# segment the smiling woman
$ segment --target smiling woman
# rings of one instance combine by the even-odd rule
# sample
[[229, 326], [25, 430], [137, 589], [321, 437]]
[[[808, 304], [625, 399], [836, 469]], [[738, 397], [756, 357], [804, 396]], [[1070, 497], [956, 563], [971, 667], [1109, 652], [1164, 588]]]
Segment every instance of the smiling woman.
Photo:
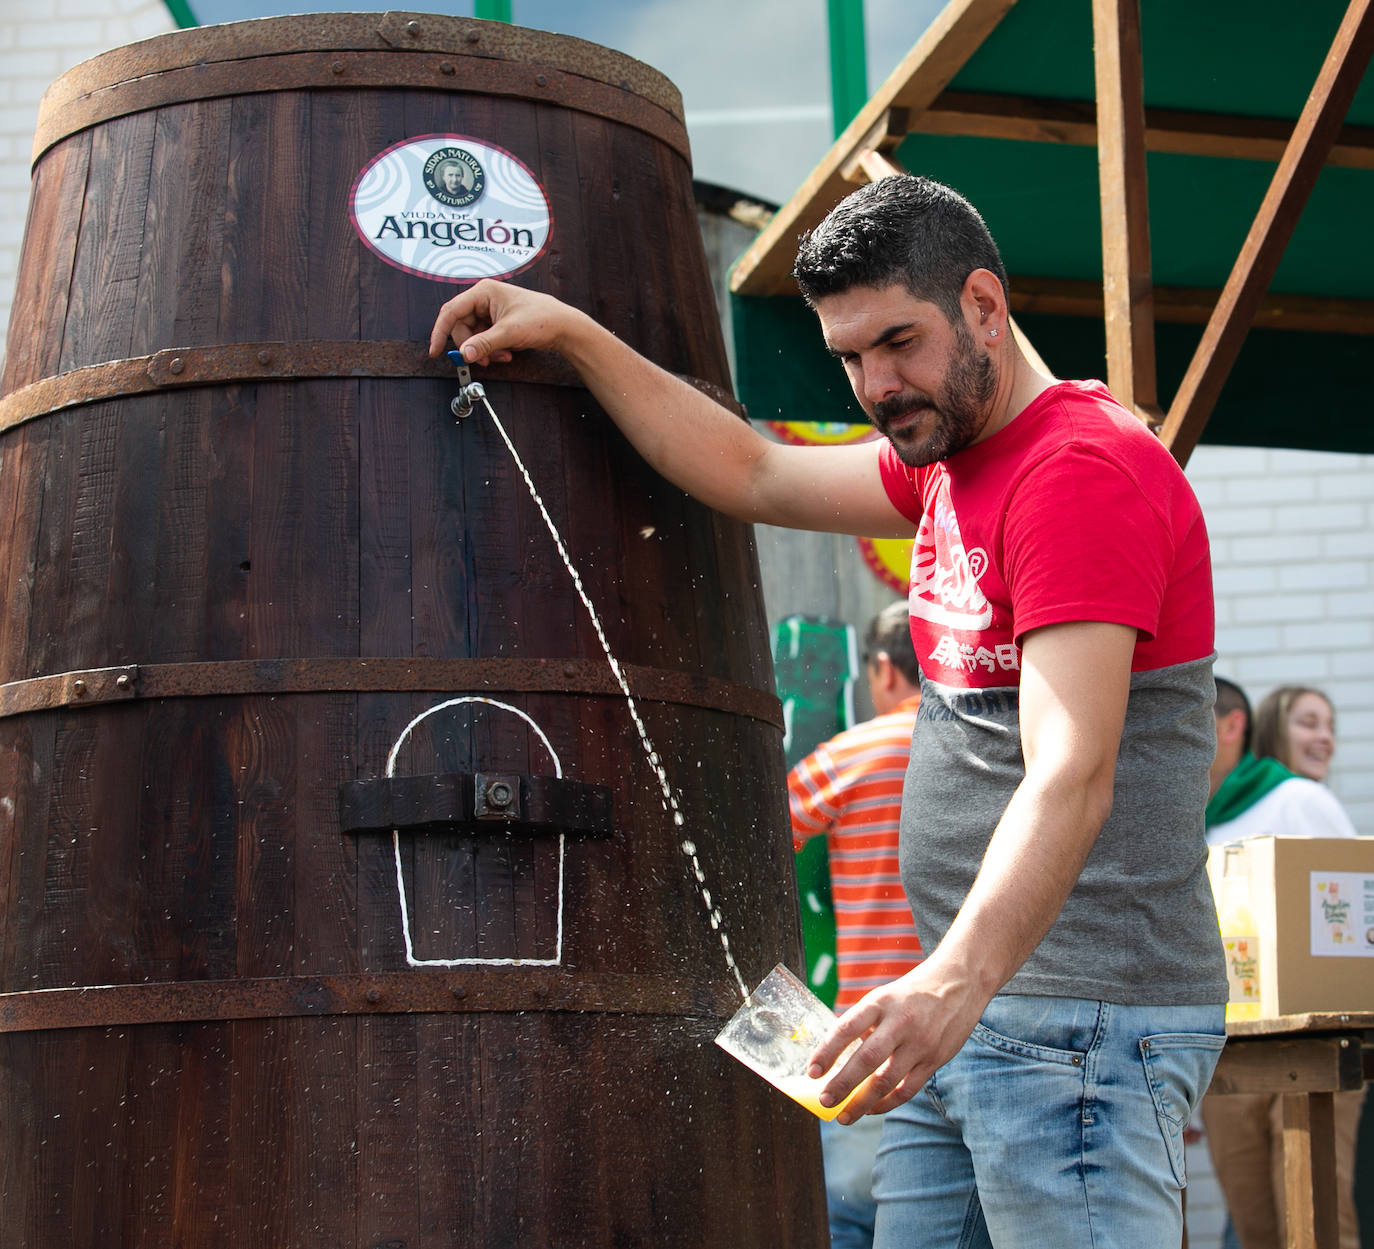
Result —
[[1319, 690], [1302, 686], [1284, 686], [1273, 691], [1258, 704], [1255, 719], [1255, 754], [1259, 757], [1273, 757], [1295, 772], [1316, 781], [1326, 781], [1335, 745], [1334, 710], [1329, 698]]

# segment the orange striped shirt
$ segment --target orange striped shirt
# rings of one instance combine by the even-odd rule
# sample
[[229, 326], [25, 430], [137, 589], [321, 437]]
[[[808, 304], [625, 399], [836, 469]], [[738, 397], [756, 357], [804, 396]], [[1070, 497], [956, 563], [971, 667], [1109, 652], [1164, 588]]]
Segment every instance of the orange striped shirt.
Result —
[[919, 697], [912, 697], [891, 712], [846, 730], [822, 745], [791, 769], [787, 780], [795, 849], [812, 836], [826, 832], [836, 924], [837, 1011], [845, 1010], [868, 991], [901, 976], [923, 957], [900, 878], [898, 844], [902, 788]]

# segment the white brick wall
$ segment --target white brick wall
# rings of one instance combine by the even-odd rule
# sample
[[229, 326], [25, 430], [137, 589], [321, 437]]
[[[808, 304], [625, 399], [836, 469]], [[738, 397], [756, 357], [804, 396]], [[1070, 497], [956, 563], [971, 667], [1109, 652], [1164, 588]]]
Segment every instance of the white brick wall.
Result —
[[1302, 682], [1324, 689], [1336, 705], [1338, 746], [1329, 783], [1362, 833], [1374, 836], [1374, 456], [1365, 455], [1201, 446], [1193, 454], [1187, 472], [1203, 504], [1212, 540], [1218, 623], [1218, 673], [1239, 682], [1256, 702], [1279, 683]]
[[29, 194], [29, 163], [39, 104], [43, 91], [66, 70], [98, 53], [175, 29], [175, 25], [163, 0], [22, 0], [7, 0], [0, 18], [0, 346], [5, 341]]

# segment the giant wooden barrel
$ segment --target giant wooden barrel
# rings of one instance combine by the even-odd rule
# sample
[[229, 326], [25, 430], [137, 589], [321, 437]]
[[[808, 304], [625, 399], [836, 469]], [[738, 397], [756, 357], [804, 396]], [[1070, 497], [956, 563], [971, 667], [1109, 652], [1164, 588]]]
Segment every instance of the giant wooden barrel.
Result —
[[263, 20], [169, 35], [95, 58], [56, 82], [40, 110], [32, 198], [0, 401], [0, 1246], [87, 1247], [808, 1246], [826, 1241], [815, 1121], [717, 1049], [711, 1039], [741, 999], [717, 925], [751, 986], [779, 959], [799, 965], [781, 738], [751, 532], [695, 504], [644, 467], [560, 361], [528, 357], [479, 375], [583, 581], [669, 782], [666, 794], [586, 610], [509, 450], [485, 410], [455, 422], [453, 367], [424, 358], [435, 309], [476, 271], [502, 273], [580, 304], [665, 368], [722, 390], [729, 382], [693, 209], [687, 144], [676, 91], [647, 67], [586, 43], [483, 22], [395, 13]]

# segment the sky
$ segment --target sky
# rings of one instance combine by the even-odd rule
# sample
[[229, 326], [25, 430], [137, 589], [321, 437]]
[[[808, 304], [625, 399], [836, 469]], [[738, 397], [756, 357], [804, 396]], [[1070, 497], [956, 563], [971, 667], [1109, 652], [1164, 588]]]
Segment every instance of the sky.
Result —
[[[787, 200], [829, 148], [833, 135], [830, 107], [826, 0], [511, 0], [514, 24], [583, 38], [638, 58], [669, 77], [682, 93], [697, 178], [776, 203]], [[865, 0], [865, 20], [869, 92], [882, 83], [943, 5], [943, 0]], [[202, 25], [301, 11], [301, 0], [190, 0], [189, 7]], [[311, 0], [310, 11], [383, 11], [394, 6]], [[472, 16], [472, 0], [438, 0], [423, 11]]]

